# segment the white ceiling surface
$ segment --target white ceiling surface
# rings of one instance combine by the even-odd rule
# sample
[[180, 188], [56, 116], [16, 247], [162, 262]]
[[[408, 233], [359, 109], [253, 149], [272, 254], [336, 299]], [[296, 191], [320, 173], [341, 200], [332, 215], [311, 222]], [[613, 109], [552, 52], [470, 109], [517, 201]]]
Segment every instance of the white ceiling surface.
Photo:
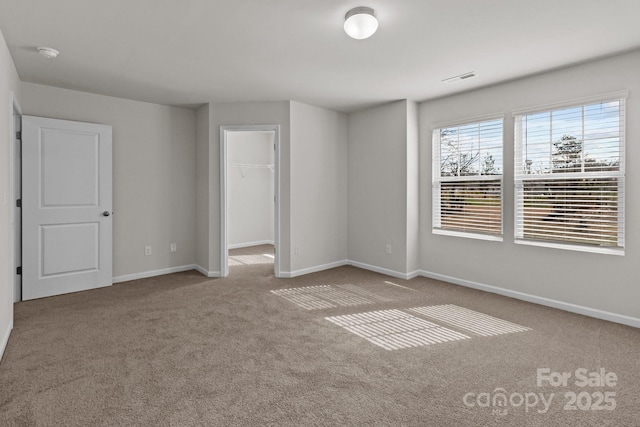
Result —
[[[169, 105], [195, 105], [207, 102], [293, 100], [347, 112], [379, 103], [400, 99], [420, 101], [488, 85], [640, 47], [640, 0], [306, 0], [0, 0], [0, 25], [22, 81]], [[366, 40], [351, 40], [343, 31], [344, 14], [352, 7], [365, 5], [375, 8], [380, 24], [377, 34]], [[50, 46], [62, 52], [56, 60], [47, 60], [36, 53], [36, 46]], [[448, 85], [440, 80], [474, 70], [478, 77]]]

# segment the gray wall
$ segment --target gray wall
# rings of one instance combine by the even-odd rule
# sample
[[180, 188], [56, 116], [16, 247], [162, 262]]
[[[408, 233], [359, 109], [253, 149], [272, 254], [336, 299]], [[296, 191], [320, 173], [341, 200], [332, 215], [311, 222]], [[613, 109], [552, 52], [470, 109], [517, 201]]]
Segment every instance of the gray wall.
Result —
[[[214, 274], [220, 271], [220, 162], [220, 141], [219, 128], [223, 125], [246, 125], [275, 124], [280, 125], [280, 249], [279, 254], [281, 271], [286, 276], [312, 268], [346, 260], [346, 208], [346, 144], [347, 132], [345, 115], [332, 111], [295, 102], [273, 102], [210, 103], [209, 120], [208, 168], [198, 172], [198, 186], [207, 186], [210, 199], [207, 211], [200, 204], [198, 217], [208, 216], [210, 220], [208, 256], [208, 266], [201, 266]], [[203, 141], [199, 141], [198, 153], [204, 153]], [[294, 244], [300, 248], [300, 255], [293, 255]]]
[[[193, 110], [127, 100], [23, 82], [23, 108], [25, 114], [61, 119], [108, 124], [113, 127], [113, 225], [114, 281], [130, 275], [168, 268], [195, 264], [195, 204], [196, 112]], [[144, 256], [145, 245], [152, 245], [153, 251], [152, 256]], [[169, 243], [177, 243], [178, 252], [170, 254]]]
[[[421, 216], [421, 269], [430, 272], [605, 311], [636, 317], [640, 317], [640, 288], [637, 277], [640, 254], [640, 188], [640, 169], [635, 167], [640, 159], [640, 122], [637, 118], [640, 111], [640, 51], [631, 53], [520, 80], [468, 93], [420, 104], [421, 166], [420, 206]], [[514, 244], [513, 172], [514, 134], [512, 110], [572, 100], [619, 90], [630, 90], [630, 96], [627, 103], [626, 188], [626, 256], [604, 255]], [[505, 113], [504, 148], [504, 242], [492, 242], [431, 234], [431, 128], [437, 123], [480, 116], [494, 113]]]
[[3, 36], [0, 31], [0, 358], [1, 358], [13, 324], [14, 264], [14, 253], [13, 242], [11, 238], [13, 225], [12, 221], [14, 204], [12, 200], [14, 195], [11, 187], [13, 182], [11, 177], [13, 172], [13, 163], [11, 146], [14, 142], [10, 135], [13, 110], [10, 105], [11, 93], [15, 95], [18, 101], [21, 102], [20, 83], [13, 61], [10, 56]]
[[406, 246], [406, 267], [405, 272], [409, 274], [415, 274], [419, 268], [420, 260], [419, 254], [420, 246], [420, 233], [419, 190], [420, 186], [419, 173], [420, 168], [419, 159], [419, 124], [418, 105], [413, 102], [407, 102], [407, 125], [406, 142], [407, 184], [406, 195], [407, 199], [406, 206]]
[[209, 245], [210, 231], [212, 227], [211, 220], [210, 209], [211, 197], [209, 189], [209, 163], [210, 137], [211, 133], [210, 126], [210, 108], [208, 103], [197, 110], [196, 147], [195, 169], [196, 171], [196, 213], [196, 264], [205, 272], [210, 271], [209, 264]]
[[247, 167], [238, 165], [254, 165], [261, 166], [274, 165], [274, 132], [264, 132], [248, 131], [246, 132], [230, 132], [227, 137], [228, 175], [228, 247], [245, 247], [254, 244], [274, 241], [274, 169], [265, 167]]
[[[288, 224], [290, 224], [290, 172], [289, 101], [277, 102], [210, 103], [209, 109], [210, 130], [208, 148], [208, 163], [207, 169], [198, 172], [198, 185], [206, 186], [209, 199], [207, 212], [202, 212], [202, 206], [199, 207], [198, 216], [208, 216], [210, 227], [208, 231], [208, 265], [202, 267], [212, 274], [220, 273], [220, 177], [220, 126], [227, 125], [242, 125], [273, 124], [280, 125], [280, 214], [281, 218], [280, 237], [280, 266], [282, 271], [290, 271], [290, 232]], [[199, 146], [203, 141], [199, 141], [198, 153], [204, 152], [204, 148]]]
[[347, 257], [347, 119], [345, 114], [296, 102], [290, 103], [291, 149], [291, 243], [292, 249], [291, 272], [303, 272], [307, 269], [345, 261]]
[[[409, 103], [404, 100], [349, 114], [348, 133], [348, 256], [350, 260], [400, 273], [407, 273], [408, 189], [408, 171], [415, 175], [415, 163], [408, 169], [408, 160]], [[416, 140], [414, 131], [411, 141], [414, 158]], [[391, 245], [391, 254], [386, 253], [386, 244]], [[411, 230], [415, 227], [415, 221], [412, 216]], [[411, 118], [411, 126], [415, 126], [415, 118]], [[415, 193], [413, 187], [410, 192]]]

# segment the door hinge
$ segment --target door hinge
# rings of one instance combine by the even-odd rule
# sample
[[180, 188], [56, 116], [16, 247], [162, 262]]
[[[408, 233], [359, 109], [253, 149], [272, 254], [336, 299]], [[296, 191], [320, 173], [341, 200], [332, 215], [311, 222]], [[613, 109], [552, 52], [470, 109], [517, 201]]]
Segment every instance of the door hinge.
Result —
[[16, 134], [16, 139], [18, 140], [22, 140], [22, 138], [21, 131], [17, 131]]
[[17, 199], [16, 202], [16, 207], [17, 207], [21, 208], [22, 206], [22, 201], [21, 199]]
[[17, 275], [22, 275], [22, 267], [20, 266], [21, 267], [17, 267], [16, 272]]

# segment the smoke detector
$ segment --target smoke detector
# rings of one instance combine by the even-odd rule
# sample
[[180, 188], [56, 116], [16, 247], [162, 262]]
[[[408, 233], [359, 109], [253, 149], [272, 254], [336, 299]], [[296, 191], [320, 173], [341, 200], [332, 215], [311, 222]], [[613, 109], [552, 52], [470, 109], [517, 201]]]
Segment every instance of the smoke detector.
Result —
[[56, 50], [52, 48], [46, 47], [38, 47], [37, 49], [40, 54], [44, 57], [48, 59], [52, 59], [56, 58], [59, 54], [59, 51]]

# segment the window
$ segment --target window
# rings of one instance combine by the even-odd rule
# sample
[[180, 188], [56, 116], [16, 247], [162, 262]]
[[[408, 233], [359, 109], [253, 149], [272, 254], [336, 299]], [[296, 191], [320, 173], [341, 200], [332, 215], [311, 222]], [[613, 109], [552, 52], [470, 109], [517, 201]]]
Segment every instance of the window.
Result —
[[515, 234], [516, 242], [595, 252], [623, 254], [624, 242], [624, 117], [625, 99], [619, 93], [616, 98], [605, 98], [580, 105], [515, 114]]
[[503, 118], [493, 118], [482, 121], [440, 128], [433, 130], [433, 233], [444, 234], [492, 240], [502, 240], [502, 195], [503, 143]]

